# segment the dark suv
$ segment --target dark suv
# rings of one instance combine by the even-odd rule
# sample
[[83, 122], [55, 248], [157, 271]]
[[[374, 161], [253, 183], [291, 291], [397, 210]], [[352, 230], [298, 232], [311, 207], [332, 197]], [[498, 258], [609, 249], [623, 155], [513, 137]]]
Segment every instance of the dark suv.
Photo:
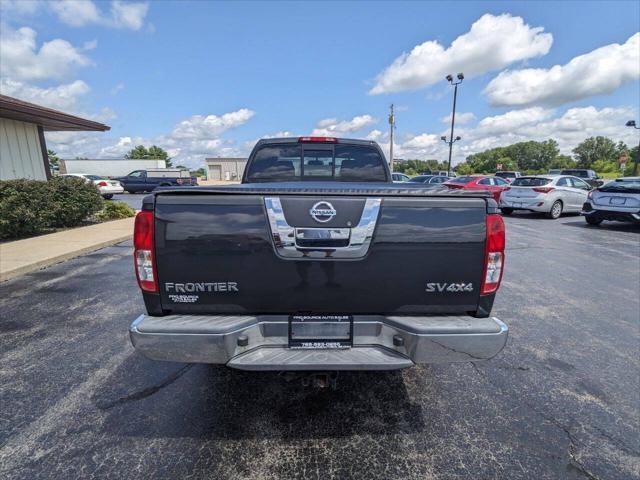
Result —
[[594, 170], [587, 169], [563, 169], [560, 174], [574, 176], [579, 178], [586, 182], [593, 187], [596, 188], [603, 185], [604, 183]]

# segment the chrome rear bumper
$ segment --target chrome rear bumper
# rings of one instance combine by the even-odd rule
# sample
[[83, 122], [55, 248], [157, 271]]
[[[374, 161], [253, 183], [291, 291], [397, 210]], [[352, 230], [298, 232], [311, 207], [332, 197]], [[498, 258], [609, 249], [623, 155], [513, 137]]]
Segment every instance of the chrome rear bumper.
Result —
[[464, 316], [389, 317], [370, 315], [354, 315], [352, 348], [329, 350], [297, 350], [288, 348], [288, 317], [284, 315], [250, 316], [216, 316], [178, 315], [159, 317], [140, 315], [130, 327], [130, 337], [135, 348], [150, 359], [182, 362], [224, 364], [230, 367], [246, 370], [385, 370], [405, 368], [418, 363], [442, 363], [487, 360], [499, 353], [506, 343], [508, 332], [507, 325], [495, 317], [480, 319]]

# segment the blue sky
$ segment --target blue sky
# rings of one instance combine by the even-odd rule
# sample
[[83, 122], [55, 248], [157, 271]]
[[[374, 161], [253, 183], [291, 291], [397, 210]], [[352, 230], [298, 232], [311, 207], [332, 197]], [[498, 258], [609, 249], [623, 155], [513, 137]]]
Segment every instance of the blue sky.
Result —
[[136, 143], [157, 144], [169, 150], [179, 163], [200, 166], [206, 156], [246, 154], [253, 142], [263, 136], [321, 133], [377, 139], [386, 149], [388, 105], [397, 105], [397, 155], [406, 158], [444, 158], [446, 147], [438, 138], [449, 129], [443, 120], [451, 111], [452, 91], [441, 74], [464, 71], [467, 77], [458, 91], [460, 123], [455, 132], [464, 138], [454, 147], [457, 162], [472, 152], [521, 140], [555, 138], [566, 153], [586, 136], [602, 134], [631, 143], [637, 142], [637, 133], [623, 127], [625, 120], [638, 117], [640, 98], [640, 2], [323, 2], [83, 2], [2, 1], [1, 92], [100, 120], [113, 127], [109, 133], [49, 133], [46, 140], [64, 157], [119, 157]]

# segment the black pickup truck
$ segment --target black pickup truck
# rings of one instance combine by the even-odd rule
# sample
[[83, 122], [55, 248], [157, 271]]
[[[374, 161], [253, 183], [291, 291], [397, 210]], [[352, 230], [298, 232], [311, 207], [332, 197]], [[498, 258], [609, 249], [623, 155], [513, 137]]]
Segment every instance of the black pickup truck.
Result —
[[489, 194], [393, 183], [383, 153], [375, 142], [319, 137], [260, 140], [251, 152], [241, 185], [190, 187], [163, 190], [146, 197], [135, 222], [134, 247], [136, 273], [147, 311], [132, 323], [129, 333], [134, 346], [150, 359], [221, 364], [244, 370], [317, 371], [400, 369], [422, 363], [488, 360], [504, 348], [509, 328], [490, 313], [502, 276], [506, 229], [494, 201]]

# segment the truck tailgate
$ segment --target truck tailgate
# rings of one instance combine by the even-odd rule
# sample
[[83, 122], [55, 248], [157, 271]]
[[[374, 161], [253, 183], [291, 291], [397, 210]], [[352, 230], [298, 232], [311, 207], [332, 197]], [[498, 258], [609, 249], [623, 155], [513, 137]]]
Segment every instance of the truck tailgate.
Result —
[[169, 313], [254, 314], [455, 314], [477, 311], [485, 258], [487, 200], [483, 198], [448, 195], [388, 195], [355, 191], [349, 193], [289, 191], [260, 192], [249, 189], [238, 191], [212, 191], [161, 192], [155, 196], [155, 225], [156, 263], [162, 308]]

